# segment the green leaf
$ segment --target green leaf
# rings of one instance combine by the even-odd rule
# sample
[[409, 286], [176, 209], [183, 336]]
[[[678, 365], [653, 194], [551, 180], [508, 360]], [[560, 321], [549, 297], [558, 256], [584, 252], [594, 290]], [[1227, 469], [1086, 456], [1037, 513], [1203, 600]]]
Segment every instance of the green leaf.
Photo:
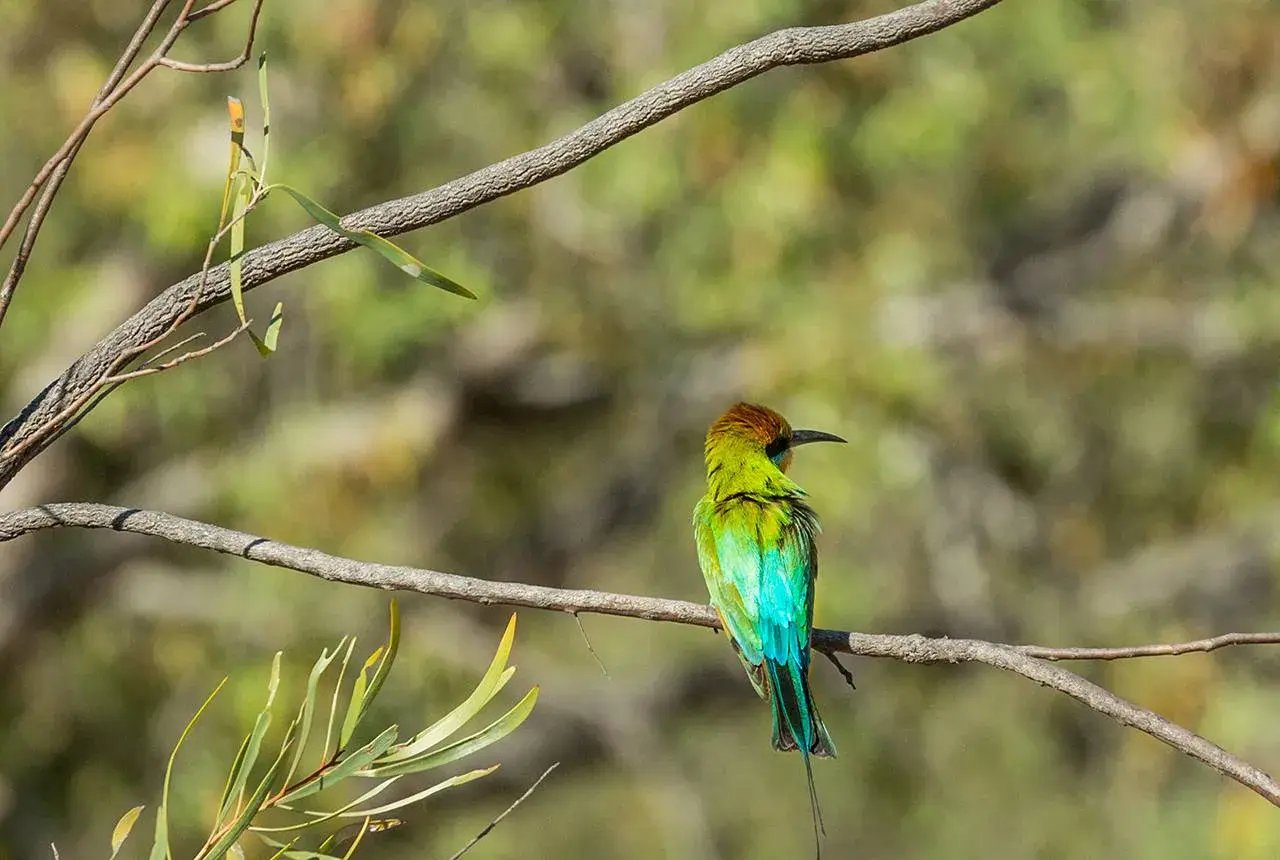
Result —
[[321, 654], [313, 666], [308, 678], [303, 701], [296, 720], [300, 727], [298, 741], [293, 758], [284, 780], [286, 786], [292, 781], [308, 742], [312, 723], [314, 719], [315, 701], [317, 696], [319, 680], [337, 656], [342, 647], [342, 640], [332, 653], [323, 648]]
[[280, 858], [287, 856], [289, 850], [297, 841], [300, 837], [296, 837], [288, 843], [280, 844], [278, 850], [268, 860], [280, 860]]
[[[372, 789], [341, 807], [331, 812], [324, 812], [305, 810], [301, 810], [302, 815], [311, 816], [312, 820], [305, 821], [289, 825], [272, 827], [251, 827], [256, 832], [286, 832], [311, 827], [332, 819], [380, 794], [391, 785], [398, 781], [401, 777], [390, 777], [377, 784]], [[276, 805], [282, 809], [293, 811], [293, 807], [281, 803]]]
[[279, 799], [280, 804], [290, 803], [318, 792], [339, 782], [366, 767], [394, 743], [398, 733], [398, 727], [393, 725], [389, 727], [367, 744], [300, 785]]
[[383, 777], [418, 772], [443, 765], [478, 751], [502, 739], [520, 725], [532, 711], [537, 699], [539, 688], [535, 685], [512, 709], [479, 732], [448, 746], [416, 757], [387, 764], [379, 764], [362, 771], [357, 775], [372, 777]]
[[380, 765], [402, 760], [420, 755], [445, 740], [473, 718], [505, 685], [515, 671], [514, 667], [506, 666], [513, 643], [517, 617], [513, 612], [490, 665], [475, 689], [467, 699], [438, 721], [392, 751], [380, 761]]
[[233, 181], [238, 174], [245, 126], [244, 109], [241, 100], [228, 96], [227, 105], [229, 118], [230, 142], [229, 165], [222, 200], [218, 226], [219, 233], [226, 224], [233, 196]]
[[229, 770], [219, 802], [218, 806], [219, 810], [223, 809], [226, 805], [230, 796], [233, 784], [242, 764], [250, 738], [250, 734], [246, 734], [240, 746]]
[[228, 816], [233, 815], [241, 799], [250, 774], [259, 754], [263, 739], [269, 727], [272, 717], [271, 711], [279, 683], [282, 652], [277, 651], [273, 659], [266, 701], [256, 719], [245, 746], [245, 751], [239, 765], [239, 769], [232, 782], [215, 821], [214, 830], [221, 828]]
[[228, 680], [224, 677], [209, 695], [183, 730], [169, 757], [163, 784], [161, 802], [157, 811], [155, 835], [152, 849], [150, 855], [151, 860], [164, 860], [172, 855], [168, 835], [167, 806], [173, 768], [177, 754], [182, 744], [203, 713]]
[[240, 258], [244, 249], [244, 227], [245, 217], [252, 194], [253, 180], [252, 173], [240, 169], [242, 157], [247, 157], [252, 166], [252, 158], [244, 147], [245, 115], [243, 104], [239, 99], [228, 97], [227, 104], [230, 135], [230, 158], [218, 225], [219, 235], [230, 223], [230, 255], [228, 263], [228, 270], [231, 294], [239, 320], [243, 325], [247, 320], [244, 309], [241, 264]]
[[[197, 858], [221, 858], [225, 853], [239, 838], [249, 826], [255, 816], [259, 813], [273, 782], [282, 766], [287, 752], [293, 740], [293, 727], [292, 725], [272, 765], [251, 796], [249, 801], [239, 815], [207, 852], [201, 852]], [[277, 651], [277, 664], [280, 657]]]
[[259, 838], [270, 847], [279, 849], [270, 860], [278, 860], [281, 856], [290, 860], [342, 860], [340, 858], [310, 850], [290, 850], [297, 840], [292, 840], [288, 843], [283, 843], [269, 837], [258, 834]]
[[393, 597], [389, 609], [390, 618], [388, 642], [382, 658], [364, 696], [361, 712], [361, 720], [380, 691], [390, 671], [398, 650], [400, 635], [400, 623], [398, 603]]
[[367, 659], [356, 678], [345, 718], [341, 729], [339, 742], [340, 748], [344, 748], [348, 744], [358, 725], [363, 712], [363, 705], [368, 682], [368, 673], [384, 652], [384, 646], [379, 646]]
[[258, 83], [261, 107], [263, 116], [262, 136], [263, 137], [261, 163], [259, 176], [261, 182], [265, 183], [267, 171], [269, 152], [270, 126], [270, 112], [267, 81], [267, 55], [265, 51], [260, 54], [258, 65]]
[[441, 791], [464, 784], [488, 775], [498, 769], [499, 765], [494, 765], [487, 768], [475, 769], [442, 781], [426, 789], [411, 795], [371, 809], [360, 810], [351, 812], [345, 810], [338, 814], [342, 817], [360, 817], [378, 815], [401, 808], [424, 799]]
[[241, 324], [247, 323], [243, 301], [242, 270], [241, 258], [244, 251], [245, 225], [245, 217], [251, 197], [250, 184], [251, 180], [241, 172], [231, 178], [232, 188], [232, 218], [230, 224], [230, 243], [228, 265], [229, 282], [234, 306]]
[[405, 273], [419, 281], [457, 295], [472, 299], [477, 297], [464, 287], [429, 267], [405, 250], [390, 241], [367, 230], [349, 230], [341, 226], [337, 215], [324, 207], [300, 191], [286, 184], [277, 183], [269, 186], [268, 190], [281, 189], [287, 193], [314, 219], [342, 237], [375, 251]]
[[274, 309], [264, 336], [260, 337], [250, 329], [249, 334], [260, 355], [265, 358], [269, 356], [276, 351], [279, 332], [282, 325], [283, 317], [282, 313], [283, 307], [282, 302], [278, 302]]
[[[320, 766], [328, 765], [330, 756], [329, 748], [339, 697], [349, 660], [353, 652], [356, 639], [353, 636], [348, 645], [332, 695], [331, 707], [327, 725], [324, 749], [322, 753], [323, 759]], [[341, 746], [334, 750], [333, 757], [341, 751]]]
[[[369, 657], [356, 681], [348, 711], [340, 737], [341, 744], [345, 747], [382, 687], [394, 661], [398, 648], [400, 636], [400, 626], [398, 604], [393, 598], [390, 605], [390, 628], [388, 641], [386, 645], [378, 649]], [[366, 684], [366, 674], [380, 655], [381, 659], [371, 680]]]
[[129, 810], [119, 819], [112, 832], [111, 839], [112, 854], [110, 856], [112, 860], [116, 857], [122, 845], [129, 835], [144, 808], [142, 804]]

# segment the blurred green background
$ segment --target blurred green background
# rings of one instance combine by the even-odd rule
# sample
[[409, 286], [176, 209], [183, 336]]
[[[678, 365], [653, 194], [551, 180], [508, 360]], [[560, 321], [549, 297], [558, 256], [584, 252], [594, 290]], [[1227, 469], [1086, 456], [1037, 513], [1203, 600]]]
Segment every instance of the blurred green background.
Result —
[[[405, 246], [482, 296], [472, 304], [413, 282], [364, 250], [322, 263], [249, 294], [252, 315], [286, 303], [280, 354], [263, 362], [247, 342], [116, 393], [4, 491], [5, 509], [51, 500], [99, 500], [167, 511], [363, 559], [425, 566], [490, 578], [704, 600], [688, 523], [702, 486], [701, 433], [736, 398], [754, 399], [852, 443], [802, 450], [793, 471], [825, 521], [816, 620], [822, 626], [1062, 644], [1122, 644], [1280, 627], [1280, 195], [1280, 3], [1263, 0], [1011, 0], [947, 32], [851, 62], [778, 70], [685, 111], [560, 178], [403, 239]], [[167, 754], [187, 718], [224, 672], [233, 680], [179, 762], [173, 811], [178, 833], [198, 843], [227, 765], [259, 704], [272, 652], [286, 649], [286, 695], [295, 696], [319, 647], [353, 631], [370, 647], [384, 633], [386, 595], [122, 534], [60, 532], [5, 545], [0, 553], [0, 856], [104, 856], [111, 825], [128, 806], [156, 801]], [[568, 3], [359, 0], [267, 2], [257, 46], [271, 53], [273, 173], [342, 212], [424, 189], [557, 136], [684, 68], [774, 28], [857, 19], [892, 8], [889, 2]], [[1280, 858], [1280, 816], [1268, 803], [1152, 740], [1022, 679], [987, 669], [853, 660], [856, 694], [821, 660], [814, 665], [816, 695], [842, 756], [815, 766], [833, 858]], [[385, 858], [448, 857], [557, 759], [561, 769], [474, 851], [473, 857], [784, 858], [809, 852], [808, 809], [800, 760], [768, 749], [768, 717], [723, 641], [701, 629], [585, 616], [604, 678], [570, 616], [522, 611], [510, 694], [540, 682], [544, 695], [524, 728], [461, 768], [502, 761], [498, 773], [429, 801], [360, 853]], [[64, 187], [2, 333], [0, 395], [6, 418], [89, 345], [153, 295], [196, 269], [216, 215], [226, 161], [224, 96], [241, 95], [256, 118], [256, 78], [251, 68], [219, 77], [156, 73], [99, 125]], [[147, 4], [114, 0], [0, 0], [0, 197], [6, 209], [83, 113]], [[1089, 677], [1198, 731], [1270, 771], [1280, 771], [1280, 648], [1077, 667]], [[465, 695], [487, 663], [508, 611], [406, 596], [404, 649], [379, 706], [379, 719], [417, 725]], [[238, 50], [247, 4], [184, 35], [177, 57], [221, 60]], [[281, 197], [252, 216], [253, 245], [305, 227], [306, 216]], [[189, 326], [218, 336], [235, 324], [227, 305]]]

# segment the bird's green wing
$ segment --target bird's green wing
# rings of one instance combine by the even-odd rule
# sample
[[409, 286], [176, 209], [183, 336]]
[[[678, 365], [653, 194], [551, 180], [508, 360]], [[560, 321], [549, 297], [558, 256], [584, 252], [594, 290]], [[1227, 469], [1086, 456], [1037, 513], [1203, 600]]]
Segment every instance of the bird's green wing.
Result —
[[814, 536], [817, 530], [817, 520], [803, 503], [793, 501], [773, 507], [759, 532], [761, 541], [761, 587], [758, 600], [757, 623], [763, 655], [768, 659], [781, 664], [793, 663], [806, 668], [809, 663], [809, 647], [812, 625], [814, 586], [817, 564]]
[[719, 611], [728, 633], [745, 662], [756, 667], [763, 661], [759, 631], [756, 626], [760, 578], [760, 548], [754, 526], [742, 512], [740, 504], [719, 508], [705, 496], [695, 510], [694, 522], [696, 543], [699, 561], [713, 606]]

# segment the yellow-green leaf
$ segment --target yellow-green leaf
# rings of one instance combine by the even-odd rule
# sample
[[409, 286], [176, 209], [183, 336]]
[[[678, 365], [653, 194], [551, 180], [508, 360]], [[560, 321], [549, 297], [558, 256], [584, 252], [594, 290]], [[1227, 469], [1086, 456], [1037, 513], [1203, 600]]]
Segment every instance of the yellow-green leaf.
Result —
[[350, 230], [341, 226], [338, 216], [298, 190], [288, 185], [278, 183], [269, 186], [268, 190], [281, 189], [290, 195], [311, 217], [342, 237], [375, 251], [411, 277], [422, 282], [454, 294], [472, 299], [477, 298], [473, 293], [441, 273], [432, 269], [404, 249], [384, 238], [368, 230]]
[[315, 711], [315, 703], [320, 678], [338, 655], [343, 643], [341, 641], [332, 653], [323, 648], [321, 654], [313, 666], [308, 679], [303, 700], [296, 721], [299, 726], [299, 739], [293, 758], [284, 780], [286, 786], [292, 781], [308, 742]]
[[129, 835], [144, 808], [143, 804], [129, 810], [119, 819], [112, 832], [111, 839], [112, 854], [110, 856], [112, 860], [117, 856], [120, 848]]
[[368, 673], [381, 656], [384, 650], [384, 646], [379, 646], [369, 657], [359, 672], [353, 685], [353, 689], [339, 737], [339, 747], [344, 748], [349, 742], [359, 724], [363, 712], [362, 707], [368, 682]]
[[229, 816], [234, 815], [253, 767], [256, 763], [263, 739], [271, 722], [272, 716], [271, 711], [280, 680], [280, 667], [282, 652], [277, 651], [273, 659], [269, 681], [266, 702], [257, 717], [248, 739], [238, 772], [233, 780], [215, 821], [215, 828], [222, 826]]
[[170, 754], [163, 783], [161, 801], [157, 811], [155, 835], [149, 860], [164, 860], [171, 855], [168, 831], [167, 808], [173, 768], [179, 749], [198, 720], [228, 680], [224, 677], [205, 700], [185, 727]]
[[270, 112], [267, 82], [267, 55], [265, 51], [260, 54], [258, 65], [258, 82], [261, 106], [263, 117], [262, 135], [263, 137], [259, 178], [265, 184], [269, 153], [270, 125]]
[[502, 739], [520, 725], [532, 711], [537, 699], [539, 689], [536, 685], [512, 709], [479, 732], [443, 748], [412, 758], [389, 764], [376, 765], [359, 772], [360, 776], [381, 777], [413, 773], [441, 766], [478, 751]]
[[379, 766], [421, 755], [452, 735], [481, 711], [486, 704], [503, 688], [515, 671], [515, 667], [506, 667], [513, 643], [517, 617], [513, 612], [490, 665], [474, 690], [469, 697], [438, 721], [392, 751], [380, 761]]
[[277, 302], [270, 321], [263, 337], [259, 336], [250, 329], [249, 334], [260, 355], [265, 358], [269, 356], [276, 351], [279, 332], [283, 321], [282, 311], [283, 307], [282, 302]]

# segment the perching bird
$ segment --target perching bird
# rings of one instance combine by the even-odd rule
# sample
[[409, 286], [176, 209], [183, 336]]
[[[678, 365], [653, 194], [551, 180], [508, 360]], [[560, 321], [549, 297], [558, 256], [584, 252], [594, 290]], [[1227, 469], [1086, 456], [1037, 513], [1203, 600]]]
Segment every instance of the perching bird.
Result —
[[761, 406], [739, 402], [710, 426], [705, 443], [707, 491], [694, 510], [694, 527], [698, 556], [712, 603], [757, 693], [772, 706], [772, 744], [776, 750], [799, 750], [804, 759], [816, 834], [822, 826], [809, 756], [835, 757], [835, 748], [813, 702], [808, 677], [817, 557], [815, 539], [820, 527], [815, 513], [805, 502], [805, 492], [785, 474], [796, 446], [812, 442], [846, 440], [826, 432], [792, 429], [780, 414]]

